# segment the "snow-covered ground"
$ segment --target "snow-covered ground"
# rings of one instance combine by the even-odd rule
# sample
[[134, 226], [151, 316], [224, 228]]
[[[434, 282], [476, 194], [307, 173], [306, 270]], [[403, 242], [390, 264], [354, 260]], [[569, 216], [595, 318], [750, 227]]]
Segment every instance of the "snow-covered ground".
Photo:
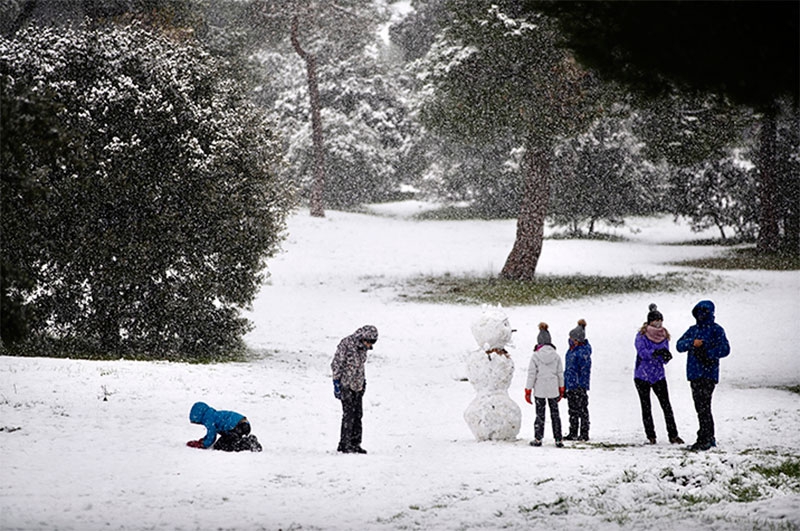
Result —
[[[322, 220], [300, 212], [291, 218], [284, 252], [270, 261], [271, 276], [248, 314], [256, 326], [246, 341], [259, 355], [253, 362], [210, 365], [151, 362], [0, 358], [0, 528], [5, 530], [194, 529], [352, 529], [800, 529], [800, 488], [797, 478], [771, 477], [754, 469], [800, 460], [800, 397], [778, 387], [800, 384], [800, 356], [796, 347], [800, 310], [800, 275], [796, 272], [719, 271], [713, 288], [703, 292], [613, 296], [505, 309], [516, 332], [511, 354], [517, 366], [510, 394], [523, 410], [523, 427], [517, 442], [475, 442], [462, 414], [476, 393], [464, 379], [464, 357], [475, 346], [469, 327], [481, 308], [408, 302], [400, 295], [401, 280], [420, 274], [497, 274], [513, 245], [514, 221], [412, 221], [407, 215], [423, 206], [409, 203], [374, 209], [375, 215], [329, 212]], [[652, 301], [658, 304], [675, 339], [692, 323], [691, 307], [704, 297], [712, 299], [733, 347], [730, 357], [722, 361], [721, 380], [713, 399], [719, 447], [703, 454], [667, 444], [662, 414], [653, 398], [659, 445], [646, 446], [633, 382], [634, 336]], [[591, 442], [554, 447], [548, 418], [544, 447], [531, 448], [534, 414], [523, 398], [526, 368], [540, 321], [547, 321], [560, 354], [565, 352], [567, 333], [583, 317], [594, 352], [590, 398]], [[699, 237], [668, 219], [635, 219], [618, 231], [628, 242], [546, 240], [538, 272], [544, 274], [646, 275], [687, 269], [666, 262], [721, 253], [721, 248], [664, 244]], [[366, 323], [377, 325], [381, 336], [368, 362], [364, 423], [365, 456], [336, 454], [341, 404], [333, 398], [328, 366], [339, 339]], [[188, 422], [189, 407], [197, 400], [247, 415], [265, 452], [232, 454], [186, 448], [185, 441], [203, 436], [204, 429]], [[697, 426], [682, 354], [678, 353], [666, 372], [679, 429], [687, 443], [693, 442]]]

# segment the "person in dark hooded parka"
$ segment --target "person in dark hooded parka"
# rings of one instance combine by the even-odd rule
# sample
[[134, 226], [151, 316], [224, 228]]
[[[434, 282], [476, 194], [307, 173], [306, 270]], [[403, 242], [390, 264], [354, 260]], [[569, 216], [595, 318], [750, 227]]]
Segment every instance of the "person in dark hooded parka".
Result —
[[688, 352], [687, 361], [687, 378], [690, 383], [694, 405], [697, 413], [699, 427], [696, 441], [689, 449], [696, 451], [704, 451], [716, 445], [714, 421], [711, 406], [713, 392], [719, 380], [719, 359], [729, 356], [730, 346], [723, 327], [715, 322], [715, 304], [709, 300], [704, 300], [697, 303], [692, 311], [696, 324], [691, 326], [676, 343], [677, 352]]
[[343, 412], [341, 423], [340, 439], [337, 451], [344, 453], [354, 453], [363, 454], [368, 453], [361, 447], [362, 439], [362, 421], [363, 411], [362, 402], [366, 387], [365, 366], [368, 350], [372, 349], [378, 338], [378, 331], [376, 327], [371, 325], [364, 325], [354, 333], [342, 339], [338, 345], [331, 367], [335, 398], [341, 401]]

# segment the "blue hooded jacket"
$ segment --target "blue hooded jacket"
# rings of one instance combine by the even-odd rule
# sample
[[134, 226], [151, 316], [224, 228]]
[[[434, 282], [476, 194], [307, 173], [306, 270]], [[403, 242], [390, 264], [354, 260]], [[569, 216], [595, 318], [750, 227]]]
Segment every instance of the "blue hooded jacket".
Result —
[[568, 390], [579, 388], [589, 390], [590, 386], [591, 364], [591, 357], [592, 349], [587, 339], [579, 344], [570, 338], [568, 341], [569, 347], [565, 357], [565, 364], [564, 379], [565, 389]]
[[208, 431], [203, 441], [203, 446], [207, 448], [211, 447], [215, 442], [217, 434], [232, 430], [245, 417], [238, 413], [231, 411], [218, 411], [212, 408], [203, 402], [197, 402], [191, 407], [189, 418], [191, 423], [204, 425]]
[[[708, 379], [719, 382], [719, 359], [728, 356], [730, 352], [730, 346], [723, 327], [715, 323], [715, 307], [712, 301], [702, 300], [693, 308], [692, 313], [696, 320], [696, 324], [690, 327], [676, 343], [677, 352], [688, 352], [687, 361], [687, 377], [689, 381], [700, 379]], [[702, 347], [693, 347], [694, 339], [701, 339], [703, 343]]]

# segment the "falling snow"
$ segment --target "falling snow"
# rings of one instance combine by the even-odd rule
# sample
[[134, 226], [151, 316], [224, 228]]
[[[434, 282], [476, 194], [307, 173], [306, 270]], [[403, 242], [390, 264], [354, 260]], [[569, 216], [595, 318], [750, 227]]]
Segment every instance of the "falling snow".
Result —
[[[3, 472], [0, 482], [0, 517], [3, 529], [501, 529], [670, 529], [797, 528], [800, 524], [800, 487], [796, 476], [767, 476], [756, 467], [775, 467], [798, 458], [797, 426], [800, 418], [797, 395], [779, 387], [798, 384], [800, 371], [793, 334], [799, 309], [800, 279], [794, 272], [720, 271], [720, 286], [704, 292], [614, 296], [504, 309], [516, 331], [510, 353], [516, 364], [509, 395], [522, 409], [522, 427], [517, 440], [476, 442], [462, 416], [476, 392], [464, 378], [466, 353], [476, 348], [469, 325], [481, 311], [478, 307], [412, 303], [401, 298], [400, 281], [417, 274], [495, 274], [514, 237], [513, 221], [417, 222], [399, 216], [417, 208], [417, 204], [378, 208], [379, 216], [331, 212], [323, 219], [299, 213], [291, 218], [285, 252], [272, 261], [270, 283], [264, 286], [249, 315], [256, 327], [245, 339], [259, 357], [250, 362], [208, 365], [156, 362], [63, 360], [0, 357], [0, 450]], [[655, 415], [659, 444], [646, 446], [633, 382], [634, 338], [651, 302], [657, 302], [669, 331], [678, 335], [693, 322], [689, 310], [699, 298], [712, 298], [732, 345], [732, 354], [722, 362], [721, 381], [713, 399], [719, 447], [697, 455], [667, 442], [657, 407]], [[554, 343], [564, 352], [568, 332], [578, 317], [587, 319], [594, 361], [590, 398], [591, 442], [532, 448], [534, 412], [523, 400], [527, 361], [542, 320], [548, 321]], [[572, 274], [576, 256], [584, 258], [586, 273], [612, 275], [684, 270], [666, 261], [720, 254], [720, 247], [665, 244], [695, 238], [688, 228], [664, 219], [629, 219], [630, 229], [610, 229], [628, 238], [625, 243], [546, 240], [540, 265], [542, 274]], [[376, 324], [382, 335], [367, 364], [363, 457], [336, 453], [341, 406], [333, 397], [328, 366], [339, 338], [364, 323]], [[188, 410], [197, 399], [246, 414], [265, 451], [233, 455], [186, 448], [185, 442], [203, 435], [188, 419]], [[673, 405], [680, 432], [690, 443], [697, 426], [681, 353], [666, 368]]]

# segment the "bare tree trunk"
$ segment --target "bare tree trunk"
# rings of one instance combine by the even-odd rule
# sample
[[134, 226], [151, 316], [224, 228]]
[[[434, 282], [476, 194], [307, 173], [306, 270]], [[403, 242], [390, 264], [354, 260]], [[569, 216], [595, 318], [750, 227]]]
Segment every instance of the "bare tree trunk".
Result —
[[[782, 250], [796, 256], [800, 256], [800, 175], [797, 164], [792, 164], [783, 156], [779, 166], [781, 174], [779, 193], [784, 200], [782, 205], [784, 234]], [[787, 141], [795, 152], [800, 144], [800, 109], [795, 106], [789, 112], [788, 121], [790, 126], [785, 130], [789, 137]]]
[[765, 113], [761, 123], [758, 169], [759, 181], [758, 185], [760, 205], [759, 210], [759, 231], [757, 239], [757, 249], [762, 252], [774, 253], [778, 251], [780, 243], [778, 216], [777, 171], [776, 149], [777, 141], [777, 109], [773, 107]]
[[299, 42], [298, 16], [296, 15], [292, 18], [291, 41], [296, 53], [305, 61], [307, 70], [307, 79], [310, 103], [312, 123], [312, 135], [314, 158], [314, 174], [310, 198], [310, 215], [316, 217], [325, 217], [324, 200], [325, 178], [324, 149], [319, 92], [316, 69], [316, 57], [302, 49]]
[[500, 274], [502, 278], [518, 280], [533, 280], [542, 248], [544, 235], [544, 227], [549, 201], [549, 176], [551, 169], [551, 154], [549, 148], [543, 147], [536, 142], [529, 139], [523, 161], [525, 182], [521, 206], [517, 222], [516, 241]]

